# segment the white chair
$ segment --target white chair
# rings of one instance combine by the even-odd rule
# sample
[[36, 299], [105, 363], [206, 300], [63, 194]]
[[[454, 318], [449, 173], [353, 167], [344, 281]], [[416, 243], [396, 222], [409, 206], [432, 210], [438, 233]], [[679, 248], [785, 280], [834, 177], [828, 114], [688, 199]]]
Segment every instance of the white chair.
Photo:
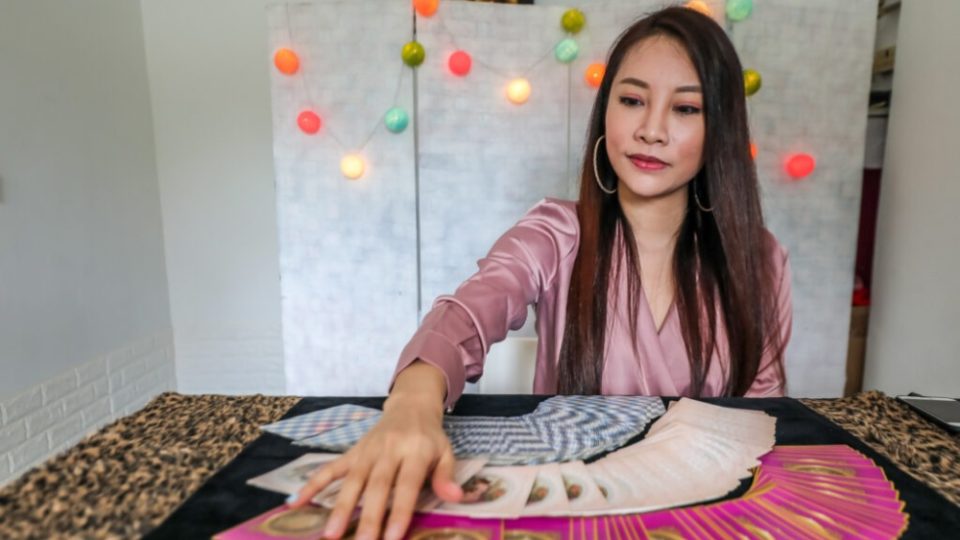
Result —
[[485, 362], [483, 375], [475, 385], [468, 385], [467, 391], [471, 393], [488, 394], [531, 394], [532, 390], [536, 363], [537, 337], [508, 337], [503, 341], [492, 346]]

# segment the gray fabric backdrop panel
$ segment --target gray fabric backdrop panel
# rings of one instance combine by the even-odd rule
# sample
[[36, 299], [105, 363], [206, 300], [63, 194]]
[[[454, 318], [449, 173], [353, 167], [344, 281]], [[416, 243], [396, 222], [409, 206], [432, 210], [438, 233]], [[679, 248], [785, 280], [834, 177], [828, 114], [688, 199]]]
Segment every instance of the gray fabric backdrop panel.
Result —
[[[384, 394], [401, 344], [414, 332], [417, 322], [416, 230], [413, 129], [394, 135], [382, 127], [382, 115], [393, 105], [398, 80], [402, 81], [398, 101], [413, 117], [413, 74], [399, 59], [400, 46], [410, 39], [411, 15], [407, 2], [368, 0], [270, 6], [268, 13], [272, 50], [285, 45], [294, 48], [301, 57], [301, 71], [292, 78], [271, 70], [279, 231], [283, 332], [288, 393], [302, 395]], [[347, 181], [338, 167], [345, 150], [357, 149], [375, 128], [374, 134], [364, 151], [369, 168], [360, 181]], [[295, 119], [302, 108], [313, 106], [325, 122], [318, 134], [309, 137], [298, 130]], [[331, 133], [347, 147], [343, 149], [331, 138]]]
[[[450, 293], [476, 270], [476, 261], [489, 250], [494, 241], [544, 196], [568, 198], [568, 69], [553, 58], [552, 47], [565, 35], [558, 23], [564, 9], [522, 5], [514, 6], [467, 2], [446, 2], [436, 17], [418, 20], [418, 38], [439, 60], [427, 63], [419, 70], [418, 93], [420, 127], [420, 180], [422, 243], [422, 280], [425, 311], [437, 295]], [[505, 88], [512, 77], [524, 76], [531, 82], [532, 92], [528, 102], [522, 105], [511, 104], [505, 97]], [[447, 70], [445, 59], [459, 47], [471, 53], [474, 60], [471, 73], [462, 79]], [[532, 317], [526, 326], [532, 329]]]

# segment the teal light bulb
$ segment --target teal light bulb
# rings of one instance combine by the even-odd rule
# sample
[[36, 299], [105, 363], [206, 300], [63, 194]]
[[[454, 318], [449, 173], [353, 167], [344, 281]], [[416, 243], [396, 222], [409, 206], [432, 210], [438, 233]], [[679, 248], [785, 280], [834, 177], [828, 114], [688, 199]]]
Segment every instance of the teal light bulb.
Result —
[[384, 118], [384, 123], [387, 129], [393, 133], [399, 133], [405, 130], [409, 123], [409, 117], [406, 111], [399, 107], [394, 107], [387, 111]]
[[569, 63], [576, 59], [579, 53], [579, 46], [575, 40], [571, 38], [565, 38], [558, 43], [555, 47], [555, 56], [557, 60], [563, 63]]
[[753, 7], [753, 0], [728, 0], [726, 6], [726, 11], [727, 17], [733, 21], [741, 21], [747, 18], [751, 14]]

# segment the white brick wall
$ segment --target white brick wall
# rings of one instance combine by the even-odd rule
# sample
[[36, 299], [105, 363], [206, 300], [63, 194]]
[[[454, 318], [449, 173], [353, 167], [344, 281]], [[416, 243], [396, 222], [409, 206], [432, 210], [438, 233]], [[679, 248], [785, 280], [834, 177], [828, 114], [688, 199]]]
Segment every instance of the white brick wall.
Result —
[[85, 436], [117, 418], [136, 412], [159, 393], [175, 389], [174, 346], [172, 334], [168, 331], [131, 344], [69, 370], [0, 403], [0, 485], [6, 484], [34, 466], [72, 446]]
[[208, 325], [204, 327], [178, 327], [176, 333], [177, 369], [178, 391], [187, 394], [253, 394], [286, 395], [286, 386], [282, 338], [280, 328], [262, 328]]

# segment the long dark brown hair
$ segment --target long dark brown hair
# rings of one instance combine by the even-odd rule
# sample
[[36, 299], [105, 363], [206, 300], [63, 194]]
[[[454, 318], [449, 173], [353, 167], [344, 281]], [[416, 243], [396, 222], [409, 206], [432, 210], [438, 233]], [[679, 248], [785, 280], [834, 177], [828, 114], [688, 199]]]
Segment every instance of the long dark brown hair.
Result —
[[[605, 114], [614, 79], [626, 54], [641, 41], [656, 35], [673, 39], [685, 49], [701, 81], [705, 127], [702, 168], [688, 185], [688, 207], [677, 236], [673, 260], [675, 289], [674, 295], [691, 370], [690, 396], [701, 396], [716, 344], [717, 328], [722, 325], [728, 338], [730, 365], [722, 394], [742, 397], [754, 382], [765, 347], [772, 347], [777, 369], [783, 374], [783, 346], [779, 331], [776, 286], [770, 244], [766, 240], [756, 172], [750, 153], [750, 142], [741, 64], [733, 46], [720, 26], [708, 17], [688, 8], [673, 7], [661, 10], [634, 23], [620, 35], [608, 55], [607, 68], [592, 109], [582, 167], [578, 214], [581, 236], [570, 285], [558, 376], [559, 394], [600, 394], [608, 316], [608, 291], [616, 285], [620, 268], [617, 244], [627, 250], [628, 300], [632, 337], [636, 344], [637, 314], [639, 310], [640, 273], [634, 237], [616, 195], [608, 195], [599, 189], [593, 170], [594, 144], [605, 131]], [[600, 180], [607, 186], [616, 186], [616, 176], [602, 148], [598, 161]], [[695, 204], [694, 188], [701, 204], [712, 212], [702, 212]]]

